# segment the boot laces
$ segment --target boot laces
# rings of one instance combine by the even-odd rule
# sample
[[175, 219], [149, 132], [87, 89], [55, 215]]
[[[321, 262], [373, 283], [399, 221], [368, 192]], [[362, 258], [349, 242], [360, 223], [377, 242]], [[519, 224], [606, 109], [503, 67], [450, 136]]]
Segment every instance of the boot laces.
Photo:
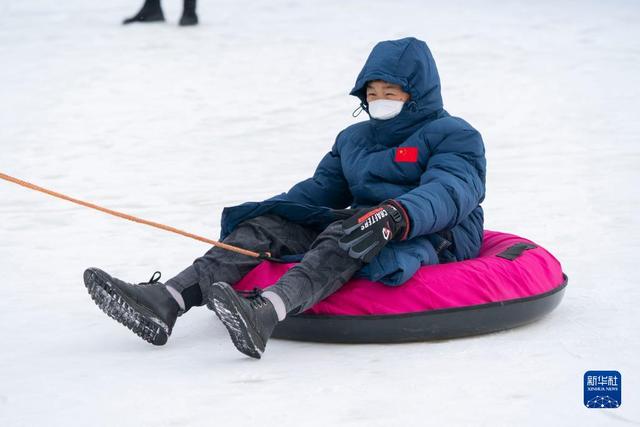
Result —
[[159, 271], [155, 271], [152, 275], [148, 282], [141, 282], [137, 284], [139, 285], [151, 285], [156, 283], [160, 280], [161, 276], [161, 272]]
[[262, 296], [263, 290], [255, 286], [255, 288], [251, 290], [240, 290], [236, 292], [248, 300], [252, 307], [257, 308], [263, 307], [267, 304], [268, 300]]

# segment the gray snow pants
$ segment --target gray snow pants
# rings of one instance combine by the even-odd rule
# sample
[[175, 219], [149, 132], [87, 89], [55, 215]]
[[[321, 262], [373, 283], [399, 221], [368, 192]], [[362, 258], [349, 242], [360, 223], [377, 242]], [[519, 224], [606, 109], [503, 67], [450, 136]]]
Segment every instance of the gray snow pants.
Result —
[[[293, 223], [279, 216], [269, 214], [250, 219], [240, 223], [222, 242], [258, 252], [268, 251], [275, 257], [307, 252], [301, 262], [287, 271], [269, 290], [275, 292], [283, 299], [288, 313], [296, 313], [304, 311], [336, 291], [362, 267], [363, 262], [352, 258], [338, 246], [337, 241], [341, 235], [341, 220], [333, 222], [324, 231], [319, 232], [303, 225]], [[195, 260], [193, 264], [165, 283], [181, 293], [185, 302], [186, 310], [193, 306], [199, 306], [205, 303], [208, 287], [215, 282], [222, 281], [234, 285], [251, 270], [259, 264], [262, 260], [216, 247], [212, 247], [207, 253]]]

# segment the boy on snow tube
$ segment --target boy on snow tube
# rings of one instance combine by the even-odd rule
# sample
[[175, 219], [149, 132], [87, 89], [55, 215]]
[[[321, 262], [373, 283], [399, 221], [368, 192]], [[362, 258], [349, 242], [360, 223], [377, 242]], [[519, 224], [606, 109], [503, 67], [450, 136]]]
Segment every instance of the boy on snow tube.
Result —
[[220, 240], [227, 243], [301, 261], [265, 291], [237, 292], [231, 287], [262, 260], [214, 247], [175, 277], [162, 284], [156, 274], [146, 283], [135, 285], [118, 279], [97, 268], [85, 270], [84, 281], [92, 298], [103, 311], [152, 344], [161, 345], [166, 343], [178, 316], [195, 306], [207, 305], [224, 323], [237, 349], [251, 357], [260, 358], [277, 323], [290, 314], [300, 313], [335, 292], [352, 277], [362, 277], [392, 286], [403, 285], [421, 266], [469, 259], [478, 256], [483, 237], [483, 212], [480, 205], [485, 195], [485, 151], [481, 135], [464, 120], [451, 116], [444, 110], [436, 64], [425, 42], [412, 38], [380, 42], [373, 48], [350, 93], [360, 100], [360, 108], [370, 116], [369, 120], [353, 124], [340, 132], [330, 150], [322, 159], [312, 177], [295, 185], [288, 191], [261, 202], [250, 202], [223, 209]]

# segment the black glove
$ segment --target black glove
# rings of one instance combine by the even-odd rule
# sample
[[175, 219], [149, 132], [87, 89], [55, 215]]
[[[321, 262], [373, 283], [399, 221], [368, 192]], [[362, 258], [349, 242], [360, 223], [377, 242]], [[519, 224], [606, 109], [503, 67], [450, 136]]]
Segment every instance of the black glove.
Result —
[[344, 235], [338, 241], [339, 246], [349, 254], [352, 258], [361, 259], [366, 263], [370, 262], [372, 258], [376, 256], [390, 240], [404, 240], [408, 234], [409, 220], [406, 212], [400, 203], [391, 199], [385, 201], [380, 205], [371, 208], [367, 210], [362, 210], [342, 222], [342, 228]]

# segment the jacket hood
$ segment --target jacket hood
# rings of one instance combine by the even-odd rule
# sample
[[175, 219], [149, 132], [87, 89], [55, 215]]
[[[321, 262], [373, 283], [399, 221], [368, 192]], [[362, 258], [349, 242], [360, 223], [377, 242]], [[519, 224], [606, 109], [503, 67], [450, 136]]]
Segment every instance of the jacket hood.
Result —
[[366, 85], [369, 80], [381, 80], [400, 85], [404, 91], [410, 94], [412, 98], [407, 103], [413, 111], [420, 111], [421, 115], [435, 113], [443, 108], [439, 75], [436, 66], [435, 61], [426, 43], [413, 37], [403, 38], [404, 39], [384, 41], [377, 43], [370, 54], [358, 76], [355, 84], [350, 94], [359, 98], [362, 104], [366, 107]]

